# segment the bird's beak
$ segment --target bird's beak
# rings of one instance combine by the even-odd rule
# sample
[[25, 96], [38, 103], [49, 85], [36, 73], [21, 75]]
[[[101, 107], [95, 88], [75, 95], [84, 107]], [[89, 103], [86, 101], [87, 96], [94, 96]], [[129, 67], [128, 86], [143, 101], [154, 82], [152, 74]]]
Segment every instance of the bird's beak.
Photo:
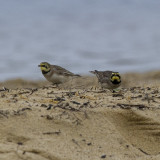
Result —
[[38, 67], [41, 67], [41, 65], [38, 65]]

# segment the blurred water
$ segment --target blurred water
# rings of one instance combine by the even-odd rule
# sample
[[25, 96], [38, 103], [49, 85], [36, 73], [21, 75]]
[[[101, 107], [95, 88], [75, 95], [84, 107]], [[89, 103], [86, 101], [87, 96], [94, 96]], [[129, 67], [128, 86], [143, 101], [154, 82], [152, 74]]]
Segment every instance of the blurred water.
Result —
[[43, 78], [39, 69], [37, 66], [40, 62], [45, 61], [62, 66], [71, 71], [77, 73], [87, 74], [89, 70], [113, 70], [121, 72], [136, 71], [145, 71], [157, 69], [160, 69], [160, 0], [150, 0], [99, 0], [45, 0], [0, 0], [0, 74], [1, 72], [0, 81], [12, 78], [18, 78], [39, 79]]

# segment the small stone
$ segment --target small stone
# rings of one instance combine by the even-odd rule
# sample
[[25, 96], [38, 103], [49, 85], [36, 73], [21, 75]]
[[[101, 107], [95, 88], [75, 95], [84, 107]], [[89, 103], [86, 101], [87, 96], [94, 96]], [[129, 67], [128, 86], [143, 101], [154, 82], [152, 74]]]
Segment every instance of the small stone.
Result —
[[106, 158], [106, 155], [102, 155], [101, 158]]
[[88, 146], [92, 145], [92, 143], [87, 143]]
[[50, 110], [53, 106], [54, 105], [50, 104], [49, 105], [47, 108], [47, 110]]
[[16, 143], [19, 145], [23, 145], [23, 143], [21, 142]]
[[126, 145], [127, 148], [129, 148], [129, 145]]
[[44, 104], [41, 104], [40, 108], [41, 107], [47, 108], [48, 106]]

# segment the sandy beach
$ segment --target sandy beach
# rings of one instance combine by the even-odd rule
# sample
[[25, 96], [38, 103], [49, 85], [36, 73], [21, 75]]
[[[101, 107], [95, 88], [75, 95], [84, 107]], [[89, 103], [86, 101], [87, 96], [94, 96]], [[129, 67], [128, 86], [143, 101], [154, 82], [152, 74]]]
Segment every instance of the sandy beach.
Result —
[[0, 156], [0, 160], [87, 160], [99, 160], [103, 159], [110, 160], [160, 160], [160, 71], [141, 73], [127, 73], [122, 76], [123, 83], [117, 92], [113, 93], [108, 90], [104, 91], [100, 88], [95, 77], [90, 77], [86, 76], [63, 84], [58, 88], [45, 81], [30, 81], [18, 79], [5, 81], [0, 83]]

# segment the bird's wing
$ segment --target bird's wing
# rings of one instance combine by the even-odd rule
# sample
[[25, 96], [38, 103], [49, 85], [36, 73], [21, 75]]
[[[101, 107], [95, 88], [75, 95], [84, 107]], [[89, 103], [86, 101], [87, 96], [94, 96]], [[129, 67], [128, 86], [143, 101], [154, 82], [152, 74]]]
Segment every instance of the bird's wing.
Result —
[[51, 65], [52, 69], [53, 67], [54, 72], [55, 72], [62, 75], [69, 76], [81, 76], [76, 74], [75, 74], [69, 71], [64, 68], [57, 65]]
[[96, 75], [99, 80], [104, 78], [107, 77], [109, 78], [111, 76], [112, 72], [113, 71], [100, 71], [94, 70], [96, 71], [90, 71], [90, 73], [92, 73]]

